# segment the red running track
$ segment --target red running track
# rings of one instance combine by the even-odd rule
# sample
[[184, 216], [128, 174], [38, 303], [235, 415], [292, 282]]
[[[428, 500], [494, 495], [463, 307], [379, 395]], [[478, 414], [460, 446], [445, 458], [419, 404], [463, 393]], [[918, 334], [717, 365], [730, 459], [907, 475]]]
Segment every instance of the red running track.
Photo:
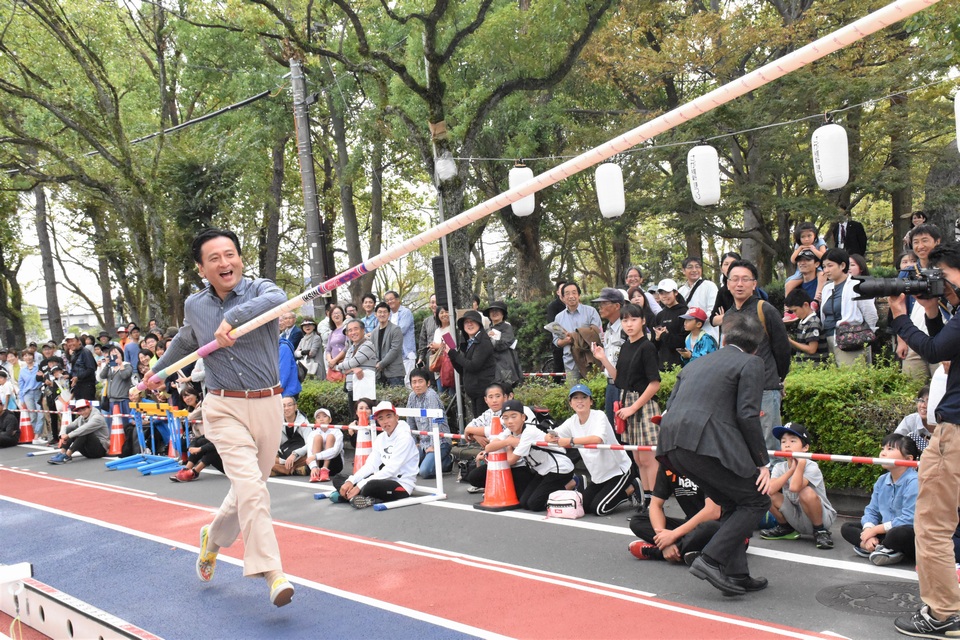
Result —
[[[701, 637], [758, 639], [781, 638], [825, 638], [829, 636], [647, 597], [636, 591], [412, 545], [388, 542], [290, 523], [275, 522], [285, 570], [288, 575], [506, 636], [529, 638], [574, 638]], [[18, 470], [0, 469], [0, 493], [15, 499], [195, 547], [199, 528], [211, 520], [211, 508], [189, 503], [158, 498], [140, 492]], [[478, 597], [452, 599], [444, 589], [423, 589], [419, 585], [470, 584]], [[235, 558], [242, 558], [241, 543], [220, 552]], [[559, 606], [531, 606], [531, 603], [555, 603]], [[290, 611], [302, 616], [305, 612], [296, 612], [296, 599]]]

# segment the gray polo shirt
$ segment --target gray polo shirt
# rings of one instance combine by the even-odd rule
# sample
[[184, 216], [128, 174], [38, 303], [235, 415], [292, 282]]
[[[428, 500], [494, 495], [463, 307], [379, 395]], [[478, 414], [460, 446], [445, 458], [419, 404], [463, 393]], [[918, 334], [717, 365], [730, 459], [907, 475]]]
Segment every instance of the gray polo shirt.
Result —
[[[188, 297], [185, 303], [185, 319], [183, 325], [153, 369], [159, 371], [195, 351], [201, 346], [214, 340], [214, 333], [224, 319], [233, 327], [237, 327], [286, 302], [288, 297], [274, 282], [264, 279], [254, 280], [244, 277], [222, 301], [211, 286]], [[204, 357], [207, 389], [252, 390], [271, 388], [279, 383], [278, 320], [274, 319], [236, 340], [233, 347], [219, 349]]]

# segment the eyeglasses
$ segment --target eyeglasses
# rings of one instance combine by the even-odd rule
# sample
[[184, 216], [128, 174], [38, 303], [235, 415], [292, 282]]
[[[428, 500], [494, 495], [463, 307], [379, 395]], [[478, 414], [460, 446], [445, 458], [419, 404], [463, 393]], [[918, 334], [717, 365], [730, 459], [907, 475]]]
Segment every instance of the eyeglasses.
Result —
[[728, 278], [728, 282], [733, 284], [746, 283], [754, 282], [756, 279], [748, 277], [739, 277], [735, 278]]

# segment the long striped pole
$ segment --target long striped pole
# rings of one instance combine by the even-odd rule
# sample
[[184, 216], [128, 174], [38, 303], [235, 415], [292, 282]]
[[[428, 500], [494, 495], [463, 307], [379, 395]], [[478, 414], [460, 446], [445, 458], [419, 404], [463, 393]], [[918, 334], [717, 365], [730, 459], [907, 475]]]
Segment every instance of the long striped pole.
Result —
[[[393, 261], [524, 198], [720, 106], [935, 4], [941, 0], [896, 0], [888, 5], [846, 26], [648, 122], [553, 168], [516, 187], [487, 200], [448, 220], [365, 261], [232, 330], [231, 337], [238, 338], [284, 314], [355, 279], [368, 272]], [[218, 349], [217, 341], [211, 341], [193, 353], [157, 372], [152, 380], [162, 379]]]

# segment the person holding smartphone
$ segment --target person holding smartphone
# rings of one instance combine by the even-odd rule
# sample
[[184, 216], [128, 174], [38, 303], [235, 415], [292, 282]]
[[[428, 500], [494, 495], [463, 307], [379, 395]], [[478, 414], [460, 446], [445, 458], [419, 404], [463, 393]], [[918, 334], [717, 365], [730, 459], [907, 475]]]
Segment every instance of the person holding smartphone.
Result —
[[127, 456], [132, 454], [135, 437], [132, 424], [127, 416], [129, 415], [129, 393], [133, 383], [133, 367], [124, 360], [123, 353], [119, 346], [111, 344], [106, 353], [107, 363], [100, 369], [99, 378], [106, 381], [105, 395], [107, 400], [106, 408], [109, 413], [113, 413], [113, 407], [118, 406], [122, 419], [125, 438], [121, 456]]

